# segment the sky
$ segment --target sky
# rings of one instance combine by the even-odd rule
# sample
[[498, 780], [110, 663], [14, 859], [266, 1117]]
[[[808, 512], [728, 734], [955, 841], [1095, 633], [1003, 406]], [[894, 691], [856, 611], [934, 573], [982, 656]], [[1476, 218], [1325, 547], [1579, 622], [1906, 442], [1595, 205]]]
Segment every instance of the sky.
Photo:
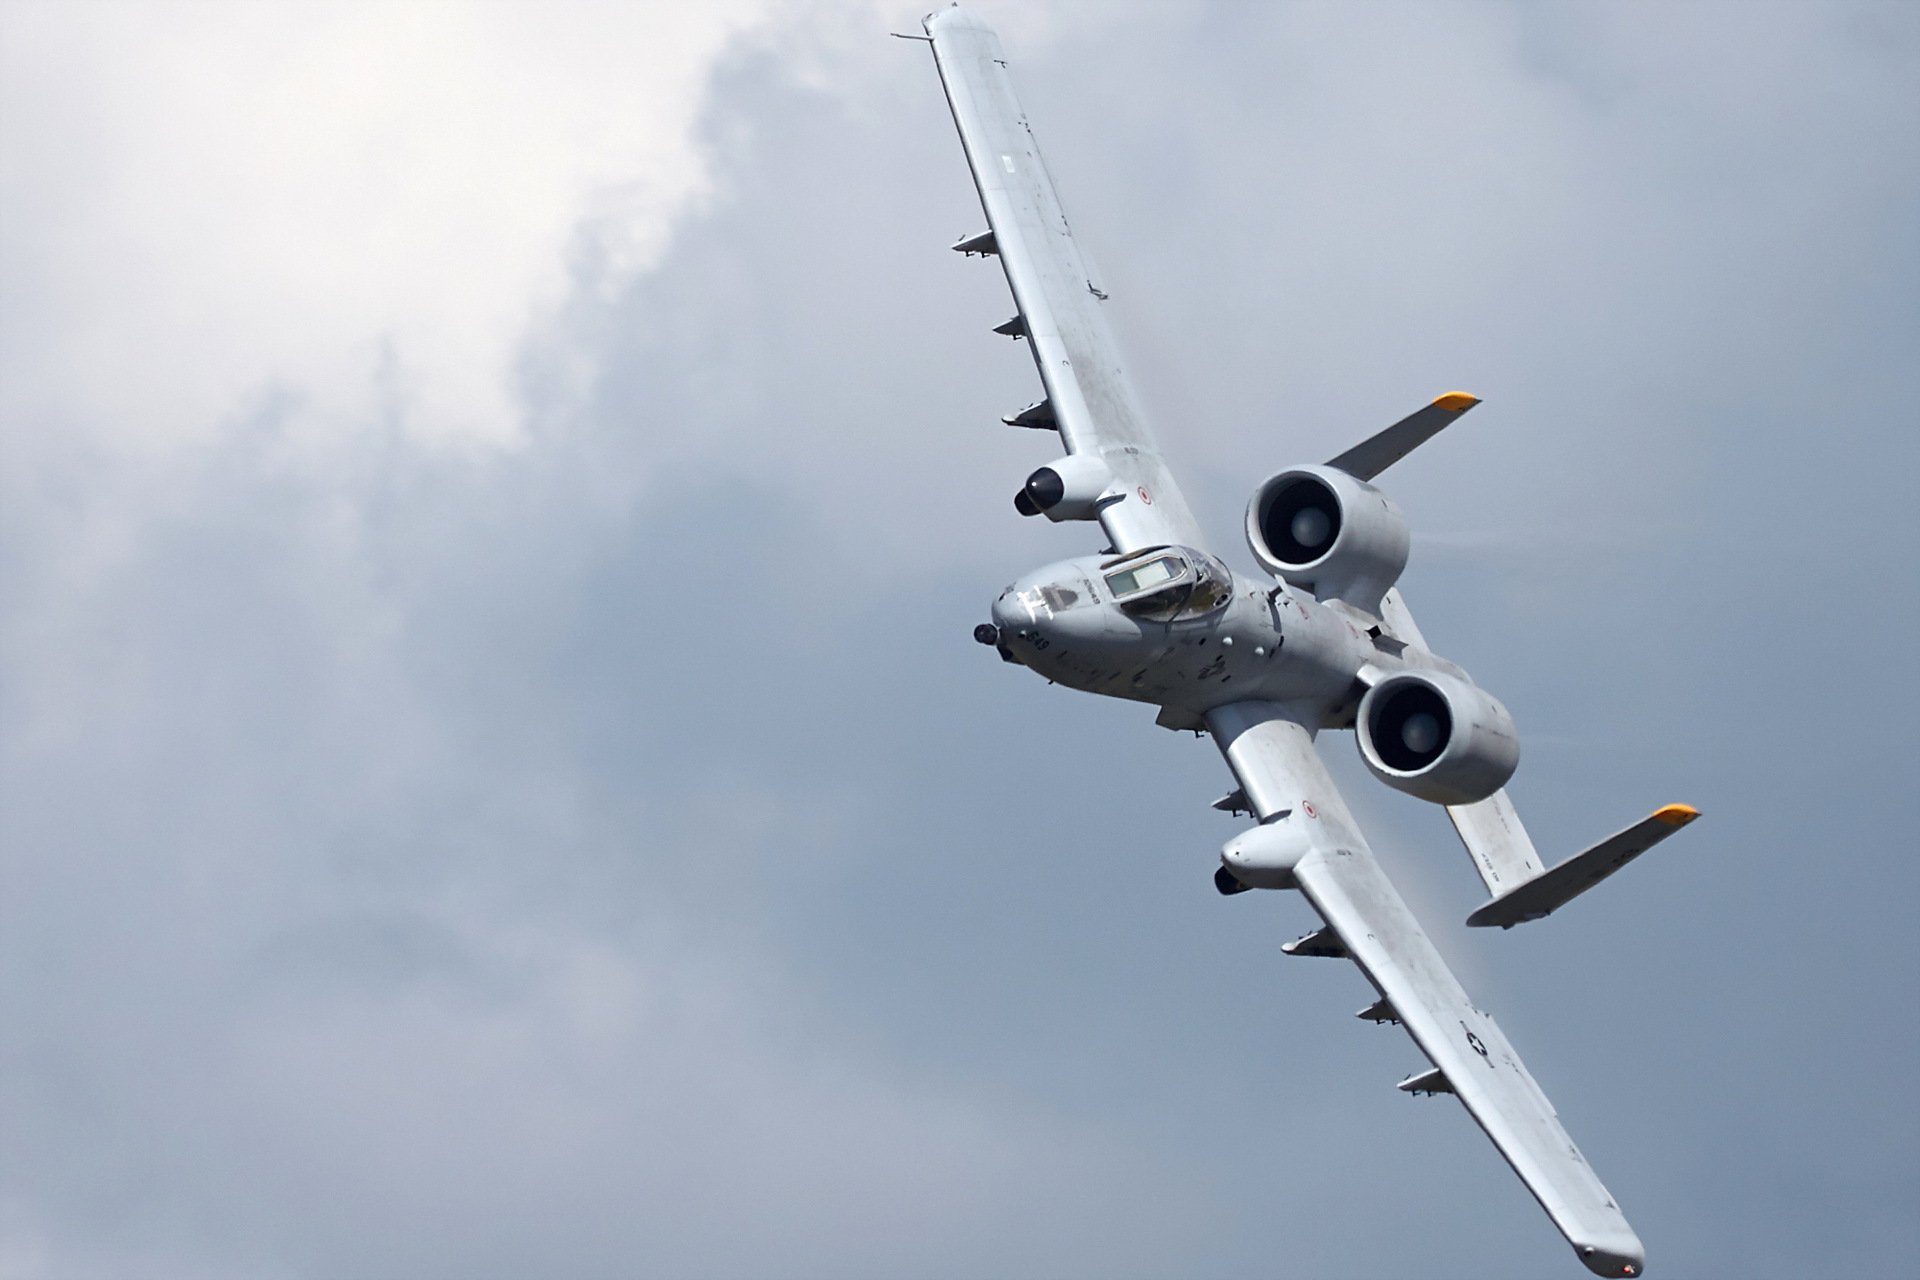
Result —
[[[1422, 1063], [1405, 1036], [1351, 1018], [1372, 994], [1351, 966], [1279, 953], [1313, 919], [1293, 894], [1215, 895], [1209, 876], [1237, 822], [1207, 807], [1231, 785], [1210, 745], [999, 663], [968, 634], [1013, 576], [1098, 545], [1090, 527], [1021, 521], [1009, 499], [1051, 438], [997, 424], [1038, 392], [994, 265], [946, 251], [982, 220], [951, 123], [912, 11], [873, 3], [18, 3], [0, 13], [0, 1138], [0, 1280], [461, 1277], [1532, 1277], [1585, 1272], [1460, 1108], [1391, 1088]], [[1428, 637], [1511, 707], [1525, 747], [1511, 791], [1550, 862], [1674, 800], [1705, 818], [1551, 920], [1491, 935], [1462, 926], [1481, 888], [1441, 816], [1368, 780], [1341, 734], [1324, 748], [1384, 862], [1478, 1002], [1497, 1016], [1667, 1276], [1903, 1275], [1920, 1247], [1920, 1113], [1912, 1101], [1916, 793], [1903, 751], [1919, 718], [1915, 404], [1920, 402], [1920, 12], [1902, 3], [980, 3], [996, 24], [1075, 229], [1099, 260], [1128, 362], [1212, 548], [1249, 574], [1240, 511], [1264, 475], [1326, 457], [1455, 387], [1486, 403], [1383, 479], [1414, 529], [1405, 589]]]

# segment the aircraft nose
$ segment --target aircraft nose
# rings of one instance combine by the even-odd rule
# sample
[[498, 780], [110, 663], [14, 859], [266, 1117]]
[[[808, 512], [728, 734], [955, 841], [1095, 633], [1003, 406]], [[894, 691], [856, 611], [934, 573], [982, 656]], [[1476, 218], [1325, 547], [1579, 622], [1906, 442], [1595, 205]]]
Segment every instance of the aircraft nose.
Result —
[[1037, 575], [1017, 581], [994, 601], [991, 611], [998, 647], [1003, 658], [1029, 666], [1054, 645], [1056, 619], [1042, 589], [1044, 580]]
[[1018, 583], [1005, 589], [993, 603], [990, 613], [992, 621], [1002, 634], [1032, 628], [1034, 621], [1033, 613], [1022, 597]]

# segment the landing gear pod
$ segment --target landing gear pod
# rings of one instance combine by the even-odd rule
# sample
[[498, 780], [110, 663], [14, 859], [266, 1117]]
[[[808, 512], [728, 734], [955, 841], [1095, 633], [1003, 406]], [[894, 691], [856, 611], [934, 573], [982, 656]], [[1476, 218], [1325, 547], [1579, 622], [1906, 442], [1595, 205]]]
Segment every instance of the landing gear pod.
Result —
[[[1314, 835], [1303, 822], [1284, 816], [1274, 822], [1256, 827], [1235, 837], [1222, 849], [1221, 870], [1230, 880], [1245, 888], [1295, 888], [1294, 867], [1315, 849]], [[1222, 886], [1220, 878], [1216, 874], [1216, 886], [1223, 894], [1236, 891]]]
[[1045, 514], [1051, 521], [1096, 519], [1099, 508], [1110, 500], [1109, 491], [1113, 483], [1111, 472], [1098, 458], [1082, 455], [1071, 455], [1034, 471], [1014, 497], [1014, 507], [1023, 516]]
[[1517, 768], [1519, 744], [1510, 715], [1497, 700], [1473, 684], [1442, 672], [1402, 672], [1379, 682], [1362, 698], [1356, 719], [1356, 734], [1363, 760], [1375, 776], [1396, 789], [1442, 805], [1461, 805], [1483, 800], [1501, 788]]

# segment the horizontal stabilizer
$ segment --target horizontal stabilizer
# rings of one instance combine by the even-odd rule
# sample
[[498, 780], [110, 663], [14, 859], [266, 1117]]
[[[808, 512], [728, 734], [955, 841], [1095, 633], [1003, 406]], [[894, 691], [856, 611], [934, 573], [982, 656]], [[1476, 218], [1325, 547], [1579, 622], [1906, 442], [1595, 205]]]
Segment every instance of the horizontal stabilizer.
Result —
[[1432, 1095], [1456, 1092], [1441, 1070], [1434, 1068], [1424, 1072], [1411, 1076], [1399, 1083], [1396, 1087], [1400, 1090], [1411, 1094]]
[[1401, 1020], [1388, 1000], [1382, 998], [1371, 1005], [1357, 1012], [1355, 1016], [1360, 1019], [1380, 1024], [1385, 1023], [1399, 1024]]
[[1609, 876], [1699, 816], [1699, 812], [1688, 805], [1667, 805], [1647, 818], [1487, 902], [1468, 917], [1470, 927], [1507, 927], [1544, 917]]
[[951, 250], [968, 255], [998, 255], [997, 243], [993, 231], [989, 230], [962, 239], [951, 246]]
[[1058, 422], [1050, 400], [1043, 398], [1014, 414], [1002, 416], [1002, 420], [1006, 425], [1026, 428], [1058, 430]]
[[1363, 481], [1370, 481], [1424, 443], [1481, 401], [1468, 393], [1455, 391], [1440, 396], [1426, 406], [1331, 460], [1327, 465], [1337, 468]]
[[1331, 928], [1323, 928], [1283, 945], [1282, 950], [1287, 955], [1339, 958], [1349, 958], [1349, 951]]

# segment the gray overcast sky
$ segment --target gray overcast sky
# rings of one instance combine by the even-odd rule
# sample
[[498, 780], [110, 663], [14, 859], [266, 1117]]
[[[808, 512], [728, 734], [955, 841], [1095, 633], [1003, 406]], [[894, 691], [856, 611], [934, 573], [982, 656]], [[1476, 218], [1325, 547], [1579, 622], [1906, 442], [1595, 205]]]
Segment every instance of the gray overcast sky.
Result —
[[[1036, 395], [1026, 351], [987, 332], [1009, 312], [999, 272], [944, 249], [981, 219], [929, 57], [891, 6], [745, 0], [732, 6], [9, 5], [0, 23], [0, 829], [0, 1277], [1186, 1277], [1584, 1274], [1458, 1106], [1396, 1094], [1412, 1044], [1350, 1018], [1369, 993], [1351, 968], [1279, 955], [1310, 915], [1292, 895], [1214, 895], [1226, 778], [1210, 746], [1000, 665], [967, 632], [1021, 569], [1094, 546], [1086, 530], [1020, 522], [1008, 499], [1048, 440], [995, 422]], [[1920, 12], [1908, 4], [1121, 4], [980, 4], [999, 26], [1066, 206], [1114, 283], [1114, 312], [1164, 445], [1217, 548], [1246, 571], [1239, 511], [1262, 475], [1329, 455], [1445, 389], [1471, 389], [1487, 404], [1386, 479], [1415, 525], [1407, 589], [1428, 634], [1510, 704], [1528, 747], [1514, 793], [1549, 858], [1672, 799], [1704, 809], [1699, 825], [1553, 920], [1491, 937], [1461, 927], [1478, 884], [1440, 815], [1367, 782], [1342, 737], [1327, 748], [1390, 868], [1480, 1002], [1498, 1016], [1669, 1276], [1904, 1275], [1920, 1248], [1920, 1121], [1911, 1097], [1918, 805], [1911, 775], [1920, 329]]]

